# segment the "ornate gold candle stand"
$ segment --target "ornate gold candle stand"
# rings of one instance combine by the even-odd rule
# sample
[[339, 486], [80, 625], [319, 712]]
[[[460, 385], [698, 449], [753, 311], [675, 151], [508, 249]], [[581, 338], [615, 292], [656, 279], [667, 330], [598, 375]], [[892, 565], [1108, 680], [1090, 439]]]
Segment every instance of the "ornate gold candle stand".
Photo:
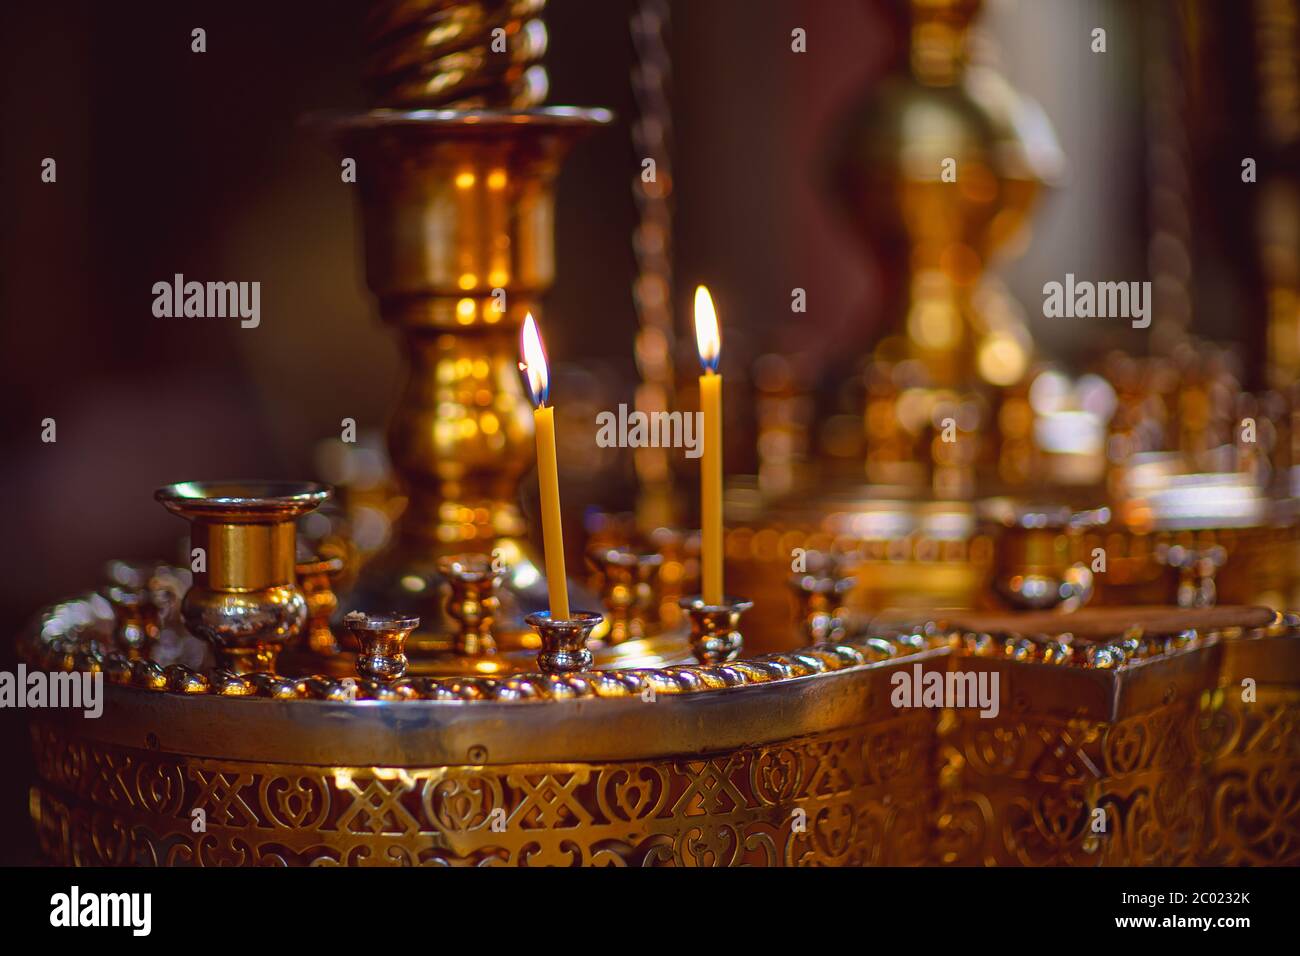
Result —
[[[892, 334], [875, 352], [864, 424], [867, 479], [918, 479], [939, 502], [887, 487], [856, 487], [813, 501], [796, 494], [728, 531], [728, 580], [758, 606], [679, 599], [697, 589], [698, 544], [686, 533], [660, 535], [657, 597], [649, 557], [600, 557], [611, 629], [592, 611], [560, 621], [538, 613], [546, 588], [527, 550], [515, 488], [531, 457], [531, 421], [515, 372], [517, 327], [554, 281], [553, 192], [560, 161], [580, 134], [611, 119], [605, 111], [537, 107], [543, 96], [541, 0], [378, 0], [368, 18], [374, 111], [325, 121], [358, 173], [368, 284], [403, 343], [410, 373], [389, 429], [389, 451], [407, 502], [393, 546], [368, 564], [359, 588], [341, 596], [326, 552], [295, 561], [294, 520], [326, 498], [318, 484], [192, 483], [162, 490], [160, 500], [191, 521], [198, 562], [179, 623], [167, 590], [114, 576], [111, 589], [50, 607], [18, 639], [28, 666], [106, 677], [103, 718], [45, 708], [30, 725], [38, 772], [29, 809], [49, 859], [79, 865], [731, 865], [1300, 863], [1300, 619], [1253, 607], [1072, 609], [1086, 594], [1069, 573], [1094, 544], [1108, 555], [1099, 598], [1172, 600], [1182, 574], [1191, 600], [1233, 599], [1261, 567], [1295, 585], [1296, 519], [1222, 520], [1162, 493], [1128, 496], [1114, 522], [1082, 532], [1045, 513], [981, 528], [972, 498], [980, 460], [1032, 462], [1023, 420], [1002, 449], [979, 449], [991, 386], [1021, 386], [1032, 345], [1012, 310], [980, 288], [984, 264], [1024, 218], [1050, 173], [1051, 142], [1022, 143], [1019, 98], [987, 72], [967, 70], [965, 49], [975, 0], [911, 0], [909, 59], [842, 126], [837, 166], [842, 193], [869, 241], [907, 259], [887, 297]], [[951, 685], [979, 675], [999, 677], [996, 714], [948, 702], [903, 706], [893, 693], [906, 683]], [[806, 644], [791, 620], [789, 577], [799, 551], [836, 555], [836, 571], [801, 584], [803, 625], [830, 638]], [[1061, 603], [1051, 612], [994, 615], [951, 611], [987, 604], [990, 580], [1016, 605]], [[951, 408], [961, 419], [959, 442], [942, 442], [934, 412]], [[217, 667], [193, 658], [194, 634], [209, 642]], [[339, 604], [351, 611], [336, 634], [328, 619]], [[956, 159], [957, 182], [941, 178], [946, 158]], [[1289, 558], [1266, 557], [1280, 539]]]
[[501, 605], [497, 593], [505, 577], [504, 569], [494, 568], [490, 558], [477, 554], [447, 556], [439, 561], [439, 569], [451, 585], [446, 612], [457, 624], [453, 647], [456, 654], [464, 658], [480, 658], [494, 656], [497, 650], [492, 628]]
[[[217, 680], [179, 668], [141, 668], [102, 647], [112, 625], [89, 604], [69, 602], [46, 614], [21, 643], [26, 660], [51, 668], [102, 668], [108, 675], [104, 720], [88, 721], [68, 712], [46, 712], [32, 726], [40, 778], [30, 801], [43, 848], [53, 860], [77, 864], [252, 865], [683, 865], [687, 866], [920, 863], [925, 857], [935, 713], [894, 711], [889, 702], [889, 675], [905, 665], [942, 669], [948, 650], [875, 637], [719, 664], [459, 678], [353, 679], [227, 675]], [[380, 622], [397, 639], [411, 622]]]
[[[1300, 831], [1296, 715], [1300, 674], [1300, 620], [1253, 608], [1155, 608], [967, 617], [723, 662], [637, 669], [588, 670], [583, 638], [600, 615], [564, 623], [539, 619], [545, 673], [442, 677], [400, 676], [404, 640], [416, 622], [391, 615], [360, 614], [348, 621], [362, 650], [356, 678], [196, 670], [132, 658], [111, 646], [114, 619], [104, 602], [86, 597], [51, 608], [20, 639], [20, 653], [31, 667], [105, 672], [104, 718], [88, 722], [74, 711], [43, 711], [31, 726], [39, 774], [30, 805], [43, 847], [52, 860], [74, 864], [323, 865], [735, 865], [742, 864], [1295, 862]], [[894, 705], [899, 681], [981, 671], [999, 673], [999, 714], [987, 720], [968, 709]], [[740, 604], [722, 608], [688, 607], [697, 637], [735, 633]], [[1259, 674], [1255, 695], [1242, 697], [1240, 681]]]
[[183, 594], [167, 594], [160, 572], [164, 572], [161, 565], [136, 565], [118, 561], [110, 563], [108, 570], [109, 582], [100, 588], [100, 594], [112, 605], [115, 621], [113, 636], [115, 645], [134, 659], [147, 656], [161, 633], [164, 618], [169, 610], [167, 603], [174, 598], [174, 609], [178, 608]]
[[308, 622], [306, 632], [306, 650], [312, 654], [329, 657], [339, 652], [339, 645], [330, 625], [330, 620], [338, 608], [339, 603], [336, 591], [337, 582], [345, 567], [345, 559], [337, 555], [316, 555], [296, 563], [295, 572], [308, 606]]
[[[1066, 618], [1048, 614], [952, 620], [959, 653], [950, 663], [957, 673], [995, 673], [1000, 677], [1002, 705], [999, 715], [985, 720], [971, 710], [946, 710], [939, 728], [939, 813], [934, 855], [936, 862], [969, 865], [1193, 865], [1215, 861], [1293, 863], [1300, 857], [1300, 775], [1294, 720], [1296, 626], [1264, 608], [1224, 608], [1195, 612], [1166, 608], [1084, 611]], [[1239, 705], [1230, 699], [1240, 690], [1227, 685], [1253, 648], [1261, 674], [1274, 673], [1279, 662], [1290, 665], [1279, 676], [1290, 688], [1263, 705]], [[1253, 740], [1240, 736], [1248, 727], [1258, 731]]]
[[597, 546], [588, 549], [587, 560], [600, 581], [602, 602], [608, 611], [608, 625], [599, 636], [606, 644], [615, 645], [645, 637], [657, 622], [658, 573], [663, 563], [663, 556], [655, 553], [639, 553], [625, 548]]

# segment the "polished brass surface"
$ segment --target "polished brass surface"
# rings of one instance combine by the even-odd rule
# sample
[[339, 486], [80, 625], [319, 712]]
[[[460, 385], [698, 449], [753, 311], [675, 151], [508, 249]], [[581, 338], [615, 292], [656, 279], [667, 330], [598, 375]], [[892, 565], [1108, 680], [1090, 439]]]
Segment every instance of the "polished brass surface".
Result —
[[[935, 855], [937, 862], [970, 865], [1209, 865], [1228, 863], [1294, 864], [1300, 857], [1300, 803], [1295, 798], [1294, 724], [1295, 668], [1296, 630], [1279, 622], [1247, 632], [1229, 627], [1216, 639], [1196, 630], [1183, 630], [1173, 639], [1149, 640], [1140, 633], [1109, 642], [1086, 671], [1069, 665], [1083, 658], [1024, 667], [1011, 653], [1018, 641], [986, 641], [962, 669], [997, 670], [1017, 708], [988, 721], [968, 712], [946, 711], [939, 729], [939, 808]], [[1241, 705], [1240, 666], [1258, 648], [1255, 673], [1277, 677], [1266, 705]], [[1191, 617], [1164, 609], [1166, 631], [1211, 617]], [[1222, 609], [1220, 619], [1259, 620], [1258, 609]]]
[[753, 607], [752, 602], [729, 597], [721, 605], [708, 605], [700, 596], [682, 598], [680, 604], [690, 621], [690, 642], [695, 657], [701, 664], [716, 664], [735, 660], [741, 653], [744, 641], [739, 625], [741, 616]]
[[[932, 857], [936, 863], [967, 865], [1203, 865], [1223, 861], [1284, 863], [1296, 859], [1300, 806], [1285, 793], [1259, 789], [1295, 773], [1294, 761], [1277, 752], [1292, 731], [1271, 723], [1279, 713], [1276, 701], [1294, 695], [1294, 683], [1264, 710], [1233, 704], [1241, 693], [1232, 676], [1249, 668], [1276, 680], [1277, 691], [1294, 679], [1299, 618], [1286, 619], [1264, 608], [1221, 607], [1194, 611], [1156, 607], [1135, 609], [1087, 609], [1065, 617], [1051, 612], [962, 615], [944, 623], [955, 653], [950, 665], [964, 674], [995, 673], [1001, 678], [1003, 708], [992, 719], [961, 708], [945, 710], [938, 725], [937, 778], [939, 797]], [[1240, 737], [1247, 724], [1260, 732], [1251, 741]]]
[[360, 649], [356, 661], [357, 676], [374, 681], [392, 681], [404, 677], [409, 663], [404, 652], [408, 637], [419, 625], [419, 618], [397, 614], [369, 613], [354, 611], [344, 616], [343, 622]]
[[299, 633], [307, 620], [307, 602], [295, 579], [295, 519], [313, 510], [331, 494], [327, 486], [311, 483], [236, 481], [228, 482], [186, 482], [159, 489], [155, 496], [168, 510], [191, 521], [190, 548], [201, 553], [192, 586], [185, 595], [182, 611], [187, 629], [211, 643], [220, 665], [240, 673], [273, 669], [279, 649]]
[[[798, 711], [800, 731], [825, 730], [850, 717], [857, 697], [840, 686], [801, 681], [808, 676], [865, 676], [884, 661], [926, 653], [933, 642], [937, 654], [946, 653], [946, 637], [893, 630], [888, 638], [864, 637], [721, 664], [602, 671], [554, 676], [531, 674], [484, 677], [407, 677], [390, 688], [362, 680], [345, 696], [341, 680], [287, 677], [266, 673], [239, 675], [217, 669], [203, 678], [202, 691], [178, 711], [166, 698], [170, 688], [196, 676], [189, 667], [129, 660], [119, 652], [103, 650], [101, 640], [111, 629], [111, 617], [97, 618], [95, 604], [77, 599], [51, 608], [19, 644], [29, 664], [53, 670], [103, 670], [109, 683], [105, 691], [121, 719], [95, 725], [103, 739], [131, 745], [151, 722], [167, 721], [171, 745], [193, 753], [227, 753], [237, 758], [329, 762], [331, 753], [344, 762], [401, 762], [403, 753], [431, 762], [445, 762], [475, 740], [524, 761], [567, 755], [583, 758], [694, 751], [713, 743], [727, 747], [785, 732], [783, 724], [770, 725], [772, 699], [763, 695], [723, 699], [687, 711], [613, 707], [616, 701], [635, 703], [648, 685], [658, 696], [708, 698], [717, 690], [798, 685], [795, 697], [782, 704], [788, 717]], [[545, 711], [518, 725], [502, 707], [574, 700], [611, 702], [591, 732], [574, 741], [587, 716], [586, 711]], [[245, 704], [275, 704], [271, 709], [223, 710], [228, 696], [250, 698]], [[395, 701], [405, 709], [337, 708], [352, 701]], [[309, 729], [319, 720], [335, 728], [328, 739], [316, 737]], [[475, 718], [456, 718], [448, 703], [474, 707]], [[281, 722], [283, 732], [266, 735], [252, 730]], [[435, 734], [422, 733], [444, 720], [452, 722]], [[710, 725], [705, 738], [699, 719], [707, 710]]]
[[[31, 813], [47, 857], [70, 865], [567, 866], [903, 865], [924, 862], [930, 716], [924, 711], [771, 745], [747, 745], [726, 753], [608, 762], [484, 764], [473, 750], [468, 762], [430, 767], [272, 764], [181, 756], [86, 742], [39, 724], [33, 728], [42, 782], [32, 790]], [[205, 810], [206, 831], [197, 835], [191, 826], [191, 807]], [[106, 786], [112, 777], [132, 781], [122, 786]]]
[[[1135, 629], [1147, 635], [1165, 636], [1184, 632], [1191, 628], [1206, 632], [1233, 629], [1263, 629], [1273, 624], [1278, 614], [1268, 608], [1253, 606], [1222, 606], [1191, 611], [1166, 605], [1114, 608], [1090, 607], [1066, 616], [1046, 611], [1024, 612], [988, 612], [966, 611], [932, 612], [906, 612], [893, 618], [892, 623], [912, 627], [941, 616], [945, 625], [966, 632], [1015, 633], [1027, 636], [1067, 633], [1079, 641], [1102, 642]], [[874, 623], [882, 626], [888, 619], [879, 616]]]
[[571, 673], [590, 670], [593, 663], [592, 653], [586, 645], [590, 634], [603, 619], [603, 615], [596, 612], [584, 611], [573, 612], [573, 616], [565, 619], [552, 618], [549, 611], [529, 614], [526, 622], [538, 632], [541, 642], [541, 648], [537, 657], [538, 668], [545, 674], [551, 675]]

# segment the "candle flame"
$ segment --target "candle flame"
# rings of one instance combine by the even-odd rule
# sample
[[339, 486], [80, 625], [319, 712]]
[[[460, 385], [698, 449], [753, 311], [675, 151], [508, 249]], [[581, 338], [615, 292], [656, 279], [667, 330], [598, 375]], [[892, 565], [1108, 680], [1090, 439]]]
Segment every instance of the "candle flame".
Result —
[[717, 372], [720, 356], [720, 334], [715, 309], [709, 292], [705, 286], [701, 285], [696, 288], [694, 303], [695, 326], [697, 345], [702, 366], [709, 371]]
[[521, 361], [518, 366], [525, 374], [533, 403], [537, 407], [545, 406], [549, 393], [549, 377], [547, 359], [538, 328], [532, 314], [527, 312], [521, 334]]

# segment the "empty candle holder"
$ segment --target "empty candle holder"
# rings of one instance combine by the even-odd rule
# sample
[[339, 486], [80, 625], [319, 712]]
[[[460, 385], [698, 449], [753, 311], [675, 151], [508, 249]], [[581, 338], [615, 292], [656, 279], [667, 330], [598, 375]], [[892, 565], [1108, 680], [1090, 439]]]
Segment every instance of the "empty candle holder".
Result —
[[167, 509], [191, 522], [190, 544], [194, 579], [182, 602], [182, 617], [188, 630], [212, 644], [218, 665], [239, 674], [273, 669], [280, 649], [300, 633], [308, 618], [308, 605], [295, 577], [296, 519], [318, 507], [332, 493], [328, 486], [314, 483], [266, 481], [231, 481], [223, 482], [184, 482], [159, 489], [154, 495]]
[[690, 643], [696, 659], [703, 664], [723, 663], [737, 658], [743, 648], [743, 636], [739, 629], [739, 621], [742, 614], [753, 607], [752, 602], [729, 597], [717, 605], [709, 605], [699, 596], [682, 598], [680, 605], [690, 619]]
[[1094, 586], [1091, 571], [1086, 564], [1074, 559], [1073, 552], [1078, 531], [1109, 521], [1109, 511], [1077, 512], [1063, 505], [1037, 505], [1009, 499], [990, 499], [982, 504], [983, 519], [996, 528], [992, 588], [1010, 608], [1021, 610], [1045, 610], [1055, 608], [1065, 611], [1077, 610], [1090, 600]]
[[341, 556], [316, 554], [306, 560], [297, 562], [295, 568], [297, 579], [307, 603], [308, 616], [305, 645], [310, 652], [325, 656], [333, 656], [339, 652], [339, 646], [330, 624], [331, 618], [338, 608], [339, 603], [336, 590], [337, 582], [345, 567], [345, 561]]
[[99, 592], [111, 605], [114, 617], [113, 639], [117, 647], [133, 660], [148, 656], [151, 648], [161, 633], [164, 609], [156, 598], [155, 566], [115, 561], [108, 565], [109, 583], [100, 588]]
[[663, 561], [658, 574], [660, 620], [666, 628], [678, 625], [682, 614], [681, 599], [699, 589], [701, 538], [700, 531], [661, 527], [650, 533], [649, 542], [654, 551], [662, 556]]
[[365, 679], [383, 682], [394, 681], [405, 676], [409, 663], [405, 653], [406, 643], [411, 634], [421, 624], [418, 617], [397, 613], [369, 613], [354, 611], [344, 616], [343, 623], [360, 648], [356, 661], [357, 675]]
[[662, 555], [654, 553], [640, 553], [623, 547], [595, 547], [588, 550], [588, 561], [599, 577], [602, 602], [608, 614], [610, 624], [605, 642], [611, 646], [646, 637], [658, 619], [658, 576], [663, 563]]
[[445, 612], [455, 623], [452, 639], [454, 651], [460, 655], [472, 657], [494, 655], [497, 650], [492, 628], [500, 610], [500, 601], [497, 593], [505, 578], [505, 568], [494, 568], [492, 558], [479, 552], [445, 557], [439, 560], [438, 569], [448, 582], [450, 589]]
[[542, 673], [551, 674], [569, 673], [591, 669], [593, 660], [592, 653], [587, 647], [587, 641], [592, 631], [604, 619], [602, 614], [589, 611], [574, 611], [568, 619], [552, 619], [549, 611], [528, 614], [525, 621], [537, 631], [543, 646], [536, 659]]
[[1155, 555], [1157, 562], [1178, 571], [1179, 578], [1174, 600], [1177, 606], [1185, 608], [1213, 607], [1217, 602], [1216, 572], [1226, 563], [1227, 551], [1221, 544], [1198, 548], [1177, 544], [1158, 546]]
[[789, 585], [794, 593], [797, 607], [797, 624], [806, 637], [814, 643], [842, 639], [847, 632], [848, 611], [845, 605], [846, 598], [856, 584], [856, 579], [841, 574], [838, 561], [811, 551], [807, 557], [819, 556], [816, 561], [810, 561], [807, 571], [790, 576]]

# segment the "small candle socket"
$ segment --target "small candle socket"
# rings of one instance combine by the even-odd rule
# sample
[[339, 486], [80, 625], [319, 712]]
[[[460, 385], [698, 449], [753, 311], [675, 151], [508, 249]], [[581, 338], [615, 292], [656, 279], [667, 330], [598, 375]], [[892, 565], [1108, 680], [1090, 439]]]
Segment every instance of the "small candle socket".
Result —
[[723, 663], [737, 658], [743, 647], [743, 637], [739, 629], [739, 622], [742, 614], [752, 608], [752, 602], [728, 597], [718, 604], [707, 604], [701, 596], [681, 599], [681, 606], [691, 621], [691, 646], [696, 659], [703, 664]]
[[541, 639], [542, 649], [538, 655], [538, 665], [542, 672], [548, 674], [570, 673], [590, 669], [594, 660], [586, 642], [590, 633], [603, 619], [603, 614], [587, 611], [575, 611], [567, 619], [553, 619], [549, 612], [539, 612], [528, 615], [525, 621], [538, 632]]
[[111, 603], [115, 621], [113, 636], [116, 645], [132, 660], [147, 656], [149, 649], [160, 633], [159, 615], [145, 588], [118, 584], [111, 584], [100, 588], [100, 594]]
[[856, 579], [843, 575], [838, 562], [824, 555], [817, 562], [810, 562], [807, 572], [792, 575], [789, 582], [797, 603], [797, 624], [806, 637], [813, 643], [843, 639], [847, 631], [848, 612], [844, 602], [856, 583]]
[[342, 622], [361, 648], [355, 664], [359, 676], [365, 679], [384, 682], [400, 679], [407, 672], [408, 660], [404, 652], [409, 635], [419, 626], [420, 618], [396, 613], [369, 613], [354, 611], [346, 614]]
[[305, 561], [298, 561], [295, 569], [299, 585], [307, 602], [308, 618], [306, 630], [306, 646], [311, 652], [325, 656], [333, 656], [339, 652], [339, 647], [330, 625], [330, 619], [338, 607], [339, 602], [335, 589], [335, 585], [345, 566], [344, 558], [336, 555], [317, 555]]
[[658, 617], [658, 577], [664, 559], [660, 554], [641, 553], [622, 547], [598, 547], [588, 550], [588, 561], [600, 577], [602, 600], [611, 620], [606, 644], [613, 645], [645, 637]]
[[457, 624], [453, 642], [456, 653], [467, 656], [486, 656], [496, 653], [496, 645], [492, 633], [492, 627], [500, 606], [497, 592], [505, 579], [506, 569], [494, 569], [492, 560], [488, 555], [473, 553], [445, 557], [439, 560], [439, 570], [449, 583], [450, 590], [445, 611]]

